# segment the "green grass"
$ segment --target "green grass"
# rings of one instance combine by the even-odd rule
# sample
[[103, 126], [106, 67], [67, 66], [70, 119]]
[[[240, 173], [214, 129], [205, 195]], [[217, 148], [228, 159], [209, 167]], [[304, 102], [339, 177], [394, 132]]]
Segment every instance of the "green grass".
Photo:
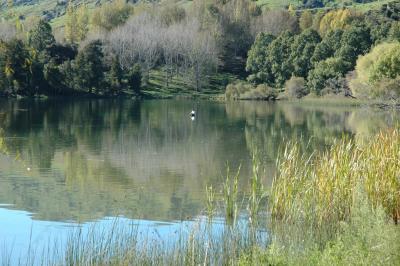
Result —
[[150, 77], [147, 85], [145, 85], [142, 91], [145, 97], [156, 98], [197, 98], [206, 98], [208, 99], [218, 97], [224, 94], [226, 85], [237, 78], [233, 75], [225, 73], [216, 73], [208, 77], [209, 81], [209, 85], [206, 86], [199, 91], [197, 91], [190, 85], [188, 85], [188, 81], [179, 76], [174, 76], [166, 88], [165, 75], [163, 71], [159, 70], [152, 70], [150, 73]]

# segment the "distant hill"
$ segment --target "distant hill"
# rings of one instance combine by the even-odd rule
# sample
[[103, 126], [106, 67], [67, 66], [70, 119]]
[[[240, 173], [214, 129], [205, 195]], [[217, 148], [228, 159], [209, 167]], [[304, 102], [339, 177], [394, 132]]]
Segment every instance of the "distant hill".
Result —
[[[0, 5], [0, 18], [7, 20], [14, 18], [18, 16], [22, 19], [32, 16], [41, 17], [51, 21], [64, 15], [68, 4], [68, 0], [1, 0]], [[313, 8], [336, 7], [352, 4], [357, 7], [367, 10], [376, 6], [391, 1], [389, 0], [312, 0], [256, 0], [257, 4], [266, 8], [287, 8], [290, 4], [295, 8]], [[87, 4], [89, 8], [94, 8], [108, 2], [112, 2], [112, 0], [71, 0], [75, 5], [79, 5], [83, 3]], [[127, 1], [133, 3], [146, 1], [147, 2], [151, 2], [164, 1], [162, 0], [129, 0]], [[194, 0], [181, 0], [180, 3], [185, 2], [191, 2]]]
[[[17, 15], [23, 18], [31, 16], [36, 16], [45, 18], [49, 20], [59, 17], [65, 14], [66, 8], [68, 4], [68, 0], [14, 0], [10, 8], [10, 0], [2, 1], [0, 14], [2, 18], [9, 19], [13, 16]], [[79, 5], [85, 3], [91, 7], [99, 6], [104, 3], [111, 1], [109, 0], [72, 0], [72, 3]]]

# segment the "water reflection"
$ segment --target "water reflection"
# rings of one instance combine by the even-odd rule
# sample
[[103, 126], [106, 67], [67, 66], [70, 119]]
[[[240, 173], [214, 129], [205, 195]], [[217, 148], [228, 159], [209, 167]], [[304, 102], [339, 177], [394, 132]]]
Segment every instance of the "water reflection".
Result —
[[[380, 129], [394, 124], [399, 117], [397, 113], [354, 108], [314, 107], [279, 103], [249, 102], [219, 103], [211, 102], [171, 101], [90, 100], [14, 101], [9, 100], [0, 102], [0, 126], [3, 130], [2, 135], [7, 151], [3, 151], [0, 157], [0, 204], [12, 204], [7, 207], [30, 212], [33, 219], [48, 221], [63, 221], [86, 222], [121, 215], [128, 218], [166, 221], [190, 219], [200, 213], [204, 205], [204, 192], [206, 184], [213, 184], [218, 187], [227, 162], [234, 168], [242, 164], [241, 188], [246, 189], [250, 170], [250, 154], [256, 150], [260, 151], [266, 170], [264, 181], [267, 185], [274, 175], [276, 158], [280, 148], [290, 139], [297, 139], [309, 150], [322, 149], [333, 142], [335, 138], [346, 135], [360, 140]], [[188, 115], [192, 109], [197, 110], [196, 118], [193, 122]]]

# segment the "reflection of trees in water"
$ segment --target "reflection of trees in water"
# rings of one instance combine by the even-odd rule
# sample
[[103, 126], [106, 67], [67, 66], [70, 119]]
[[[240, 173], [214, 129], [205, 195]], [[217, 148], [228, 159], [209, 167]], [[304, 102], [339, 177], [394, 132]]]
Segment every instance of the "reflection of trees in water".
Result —
[[335, 139], [339, 138], [345, 135], [359, 139], [370, 136], [383, 128], [394, 125], [397, 117], [398, 120], [400, 114], [368, 109], [346, 107], [311, 107], [285, 103], [273, 104], [262, 102], [235, 102], [227, 104], [227, 113], [233, 118], [238, 120], [242, 119], [246, 120], [245, 135], [248, 149], [251, 153], [257, 151], [261, 156], [267, 170], [267, 177], [272, 178], [275, 173], [275, 163], [280, 149], [284, 147], [288, 141], [297, 141], [305, 152], [310, 152], [317, 150], [322, 150], [333, 143]]
[[[165, 220], [179, 219], [198, 214], [203, 206], [205, 184], [221, 184], [226, 162], [230, 163], [232, 170], [242, 163], [241, 188], [247, 187], [250, 169], [250, 153], [257, 148], [262, 154], [262, 159], [266, 164], [268, 177], [272, 177], [275, 170], [275, 162], [279, 148], [291, 139], [301, 139], [301, 144], [305, 147], [310, 139], [310, 150], [319, 149], [332, 143], [333, 139], [345, 133], [350, 135], [371, 130], [367, 123], [377, 124], [376, 119], [380, 121], [379, 126], [395, 120], [394, 114], [390, 119], [383, 114], [377, 116], [359, 109], [327, 108], [308, 108], [290, 105], [247, 102], [222, 103], [181, 101], [150, 101], [136, 102], [128, 100], [84, 100], [80, 101], [57, 100], [53, 101], [6, 101], [0, 105], [0, 127], [4, 128], [5, 142], [11, 154], [20, 156], [21, 160], [32, 167], [32, 172], [21, 171], [17, 161], [11, 164], [4, 157], [0, 157], [0, 203], [14, 203], [16, 208], [31, 211], [36, 219], [86, 221], [110, 215], [124, 215], [128, 217]], [[199, 115], [194, 122], [189, 119], [188, 114], [194, 107]]]
[[[239, 130], [226, 132], [222, 124], [226, 119], [223, 105], [209, 106], [209, 103], [198, 103], [201, 113], [194, 123], [188, 119], [188, 113], [192, 108], [192, 102], [150, 101], [145, 102], [88, 100], [75, 102], [51, 101], [47, 102], [8, 102], [0, 108], [4, 115], [0, 125], [5, 128], [7, 136], [14, 137], [7, 140], [14, 154], [19, 154], [22, 159], [34, 169], [31, 173], [32, 177], [25, 176], [15, 180], [14, 185], [0, 187], [2, 194], [0, 202], [11, 202], [18, 208], [34, 212], [37, 219], [62, 220], [69, 219], [83, 221], [102, 217], [106, 215], [121, 214], [131, 217], [146, 217], [150, 219], [177, 219], [198, 214], [202, 205], [205, 185], [210, 182], [220, 182], [219, 173], [223, 170], [226, 161], [240, 162], [242, 149], [236, 145], [245, 145], [244, 139], [240, 142], [234, 139], [231, 143], [224, 140], [228, 135], [236, 136]], [[5, 167], [9, 175], [15, 168]], [[226, 145], [232, 146], [229, 150]]]

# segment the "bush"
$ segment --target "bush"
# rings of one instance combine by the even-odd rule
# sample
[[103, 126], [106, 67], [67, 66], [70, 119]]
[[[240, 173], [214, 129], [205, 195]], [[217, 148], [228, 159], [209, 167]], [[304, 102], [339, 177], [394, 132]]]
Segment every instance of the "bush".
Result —
[[355, 78], [350, 81], [350, 86], [356, 96], [362, 98], [400, 99], [400, 89], [399, 85], [400, 81], [400, 42], [394, 42], [392, 43], [384, 43], [377, 46], [369, 53], [361, 57], [357, 61]]
[[238, 83], [229, 84], [226, 89], [225, 96], [227, 100], [272, 100], [276, 99], [277, 95], [276, 90], [264, 84], [261, 84], [256, 87], [248, 83], [242, 82], [236, 82]]
[[343, 72], [344, 69], [347, 69], [348, 62], [344, 61], [341, 57], [332, 57], [320, 62], [316, 65], [314, 69], [309, 72], [308, 81], [308, 87], [312, 90], [319, 94], [320, 94], [320, 91], [326, 87], [326, 81], [333, 78], [337, 79], [342, 77], [344, 73]]
[[352, 96], [350, 89], [349, 89], [347, 80], [344, 76], [339, 78], [334, 78], [328, 79], [325, 83], [325, 88], [319, 93], [322, 95], [332, 94], [337, 95], [348, 96]]
[[301, 77], [293, 77], [285, 83], [285, 91], [288, 98], [295, 98], [299, 99], [308, 94], [308, 92], [305, 85], [305, 79]]

